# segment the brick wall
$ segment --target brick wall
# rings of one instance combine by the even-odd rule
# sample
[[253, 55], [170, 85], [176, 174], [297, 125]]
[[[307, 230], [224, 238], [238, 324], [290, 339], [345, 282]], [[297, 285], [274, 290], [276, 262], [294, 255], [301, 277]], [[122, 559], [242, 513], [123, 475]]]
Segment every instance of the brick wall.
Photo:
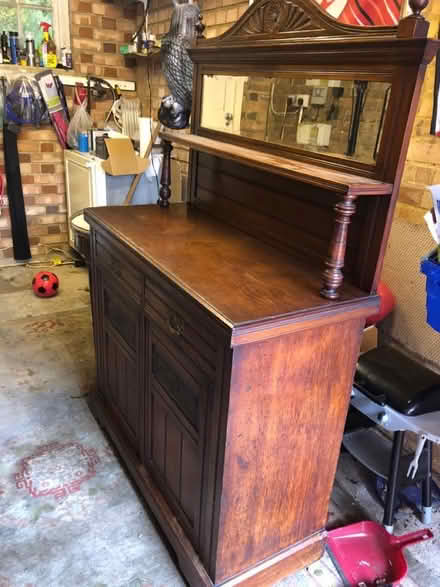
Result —
[[[328, 79], [315, 80], [314, 76], [305, 79], [276, 77], [271, 78], [250, 76], [244, 85], [240, 129], [241, 135], [258, 140], [266, 140], [272, 143], [279, 143], [310, 151], [342, 155], [346, 152], [351, 122], [353, 81], [340, 81], [339, 85], [343, 92], [342, 98], [335, 100]], [[374, 163], [373, 155], [385, 97], [385, 92], [389, 85], [381, 82], [369, 82], [360, 122], [358, 139], [354, 159], [368, 163]], [[319, 146], [312, 144], [298, 144], [299, 110], [295, 109], [287, 112], [287, 99], [288, 95], [310, 95], [310, 106], [304, 110], [302, 117], [302, 125], [314, 126], [318, 124], [331, 126], [330, 143], [326, 146]], [[319, 87], [327, 89], [326, 103], [316, 109], [312, 103], [312, 89], [316, 86], [310, 84], [311, 79], [319, 82]], [[336, 106], [333, 118], [329, 121], [327, 117], [332, 105]]]
[[[396, 216], [413, 224], [422, 224], [424, 213], [433, 206], [431, 196], [426, 186], [434, 184], [440, 184], [440, 138], [430, 135], [430, 131], [433, 103], [433, 97], [435, 74], [435, 60], [429, 66], [427, 71], [411, 140], [396, 212]], [[440, 23], [440, 3], [432, 0], [423, 15], [431, 22], [429, 36], [437, 39]]]
[[[140, 59], [137, 68], [137, 89], [143, 105], [143, 116], [152, 116], [156, 119], [161, 100], [169, 91], [158, 61], [144, 60]], [[198, 0], [203, 16], [203, 21], [206, 27], [204, 35], [208, 38], [218, 36], [230, 28], [246, 10], [249, 5], [248, 1], [238, 0]], [[173, 5], [171, 0], [152, 0], [149, 22], [152, 33], [159, 37], [167, 33], [169, 29]], [[188, 160], [188, 150], [181, 148], [174, 148], [173, 155], [182, 165], [182, 171], [184, 175]], [[150, 98], [150, 87], [151, 89], [151, 101]]]
[[[32, 255], [45, 254], [50, 246], [64, 245], [68, 241], [67, 228], [63, 152], [51, 127], [45, 127], [41, 129], [23, 128], [19, 136], [18, 146], [25, 204]], [[74, 73], [84, 75], [89, 74], [116, 79], [135, 80], [136, 75], [134, 67], [126, 67], [125, 58], [119, 54], [119, 46], [125, 43], [136, 29], [136, 13], [139, 5], [129, 5], [125, 7], [108, 0], [71, 0], [71, 26]], [[0, 209], [0, 264], [10, 261], [13, 257], [12, 243], [9, 219], [8, 207]], [[102, 121], [111, 103], [103, 101], [95, 105], [92, 114], [96, 122]], [[0, 173], [4, 172], [3, 151], [0, 143]], [[72, 89], [66, 88], [69, 103], [71, 103]]]

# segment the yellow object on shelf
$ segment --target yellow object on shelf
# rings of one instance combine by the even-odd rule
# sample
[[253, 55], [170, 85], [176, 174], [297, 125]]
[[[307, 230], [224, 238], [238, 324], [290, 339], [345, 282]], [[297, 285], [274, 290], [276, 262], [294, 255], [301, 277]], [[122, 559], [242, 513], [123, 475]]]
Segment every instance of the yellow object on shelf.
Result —
[[49, 29], [52, 25], [46, 22], [41, 22], [40, 26], [43, 30], [43, 40], [40, 47], [40, 51], [44, 67], [55, 68], [57, 67], [57, 58], [56, 45], [49, 33]]

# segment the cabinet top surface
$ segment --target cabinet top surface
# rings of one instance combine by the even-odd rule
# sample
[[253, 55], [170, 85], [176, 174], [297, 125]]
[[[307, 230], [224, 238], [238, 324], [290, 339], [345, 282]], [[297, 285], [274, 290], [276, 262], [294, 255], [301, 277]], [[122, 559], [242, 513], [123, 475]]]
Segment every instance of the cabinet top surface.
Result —
[[305, 262], [283, 253], [240, 231], [215, 220], [203, 213], [184, 204], [172, 204], [167, 210], [157, 206], [105, 207], [86, 210], [86, 218], [99, 224], [164, 274], [230, 327], [266, 320], [273, 317], [289, 314], [318, 314], [334, 310], [341, 313], [342, 306], [361, 301], [367, 294], [347, 284], [343, 288], [339, 302], [328, 301], [319, 295], [321, 268], [313, 268]]

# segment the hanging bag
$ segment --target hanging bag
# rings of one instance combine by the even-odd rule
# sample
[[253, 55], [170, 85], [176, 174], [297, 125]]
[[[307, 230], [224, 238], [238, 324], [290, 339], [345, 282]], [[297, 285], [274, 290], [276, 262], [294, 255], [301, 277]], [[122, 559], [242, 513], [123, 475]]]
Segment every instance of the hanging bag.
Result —
[[75, 88], [76, 99], [79, 105], [72, 118], [69, 125], [67, 135], [67, 140], [69, 147], [77, 149], [78, 147], [78, 135], [82, 132], [88, 132], [92, 128], [93, 124], [92, 120], [87, 111], [87, 99], [81, 100], [78, 94], [78, 88]]

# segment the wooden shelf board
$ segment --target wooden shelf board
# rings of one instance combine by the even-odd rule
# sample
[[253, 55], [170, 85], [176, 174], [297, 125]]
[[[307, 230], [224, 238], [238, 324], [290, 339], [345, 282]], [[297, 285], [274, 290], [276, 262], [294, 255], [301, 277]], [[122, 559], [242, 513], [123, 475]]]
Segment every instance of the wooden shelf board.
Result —
[[195, 150], [238, 162], [248, 166], [260, 169], [298, 181], [334, 191], [355, 196], [376, 195], [387, 195], [392, 193], [393, 185], [369, 178], [331, 169], [286, 158], [220, 141], [191, 134], [178, 133], [166, 131], [161, 133], [161, 137], [165, 140], [186, 146]]

